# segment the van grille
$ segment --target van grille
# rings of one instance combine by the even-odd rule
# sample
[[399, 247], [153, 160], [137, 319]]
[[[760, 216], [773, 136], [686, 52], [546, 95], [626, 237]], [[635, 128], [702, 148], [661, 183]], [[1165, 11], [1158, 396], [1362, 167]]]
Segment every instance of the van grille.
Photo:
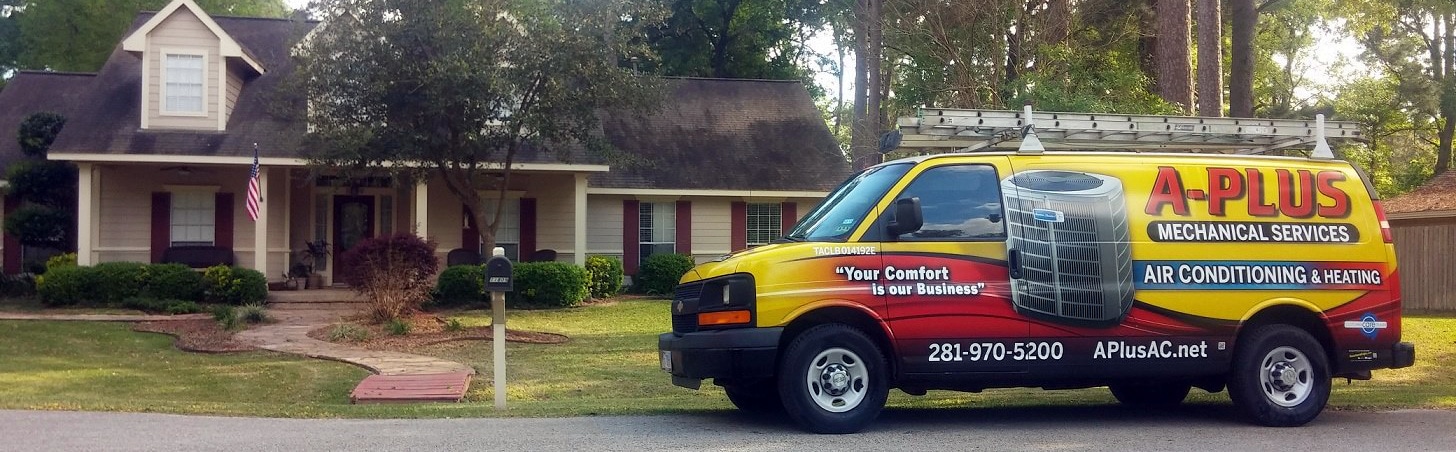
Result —
[[[1008, 178], [1002, 182], [1007, 211], [1011, 247], [1021, 251], [1022, 278], [1013, 282], [1013, 304], [1020, 310], [1083, 322], [1117, 322], [1127, 313], [1133, 302], [1132, 264], [1128, 218], [1121, 182], [1115, 178], [1096, 174], [1059, 171], [1028, 171]], [[1060, 222], [1036, 218], [1034, 211], [1060, 213]]]
[[689, 333], [698, 331], [698, 303], [703, 287], [703, 283], [690, 283], [680, 285], [675, 289], [672, 303], [670, 307], [672, 311], [672, 327], [674, 333]]

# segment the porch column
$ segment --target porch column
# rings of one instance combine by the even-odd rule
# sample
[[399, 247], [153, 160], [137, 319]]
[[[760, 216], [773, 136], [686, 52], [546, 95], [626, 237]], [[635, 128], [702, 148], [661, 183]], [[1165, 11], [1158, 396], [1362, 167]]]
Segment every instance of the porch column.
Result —
[[97, 187], [94, 163], [78, 163], [78, 177], [77, 236], [77, 265], [87, 266], [96, 264], [95, 248], [98, 246], [96, 234], [99, 229], [97, 221], [99, 202], [97, 198]]
[[414, 193], [415, 194], [414, 205], [414, 218], [415, 234], [423, 239], [428, 239], [427, 231], [428, 205], [428, 180], [423, 180], [416, 182]]
[[574, 264], [585, 266], [587, 246], [587, 173], [576, 173], [575, 178], [574, 196], [575, 200], [574, 213]]
[[255, 223], [254, 264], [254, 269], [260, 272], [267, 278], [271, 276], [268, 269], [267, 253], [268, 249], [268, 231], [270, 195], [269, 190], [269, 179], [270, 167], [260, 167], [258, 176], [259, 190], [258, 217]]

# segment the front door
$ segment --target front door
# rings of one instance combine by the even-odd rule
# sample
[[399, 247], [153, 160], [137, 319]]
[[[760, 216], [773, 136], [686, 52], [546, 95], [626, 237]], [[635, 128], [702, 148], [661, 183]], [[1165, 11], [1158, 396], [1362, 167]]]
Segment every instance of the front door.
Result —
[[374, 202], [374, 196], [342, 195], [335, 195], [333, 202], [333, 216], [334, 220], [333, 227], [334, 256], [335, 262], [333, 280], [337, 282], [347, 281], [346, 269], [338, 265], [340, 256], [363, 240], [374, 236], [375, 227]]

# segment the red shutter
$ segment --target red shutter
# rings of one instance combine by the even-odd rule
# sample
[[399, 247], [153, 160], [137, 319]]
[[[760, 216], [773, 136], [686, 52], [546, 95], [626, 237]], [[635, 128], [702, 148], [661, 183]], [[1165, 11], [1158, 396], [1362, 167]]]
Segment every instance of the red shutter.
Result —
[[[537, 218], [536, 199], [532, 198], [521, 198], [519, 206], [519, 226], [520, 232], [519, 241], [519, 256], [522, 261], [533, 256], [537, 246], [536, 241]], [[584, 249], [576, 252], [585, 252]]]
[[[17, 238], [8, 233], [3, 233], [3, 265], [4, 273], [12, 275], [20, 273], [22, 264], [22, 247]], [[20, 200], [6, 200], [0, 199], [0, 202], [4, 202], [4, 213], [7, 218], [14, 212], [20, 203]]]
[[215, 194], [215, 245], [229, 249], [234, 249], [234, 230], [233, 193], [227, 193], [219, 192]]
[[747, 248], [746, 241], [747, 224], [746, 223], [746, 202], [733, 202], [731, 205], [731, 247], [733, 251], [741, 250]]
[[[480, 252], [480, 235], [474, 219], [470, 213], [467, 205], [462, 204], [462, 216], [463, 218], [461, 236], [462, 234], [461, 244], [461, 248], [466, 250]], [[487, 256], [491, 250], [485, 250]]]
[[639, 262], [639, 204], [638, 200], [623, 200], [623, 262], [625, 275], [635, 275]]
[[692, 237], [691, 233], [692, 221], [692, 210], [690, 201], [679, 201], [676, 203], [675, 216], [675, 250], [677, 254], [692, 255]]
[[170, 192], [153, 192], [151, 204], [151, 240], [150, 244], [151, 262], [156, 263], [160, 262], [164, 252], [170, 245]]
[[787, 235], [796, 223], [797, 219], [797, 214], [796, 203], [790, 202], [783, 202], [781, 205], [781, 234]]

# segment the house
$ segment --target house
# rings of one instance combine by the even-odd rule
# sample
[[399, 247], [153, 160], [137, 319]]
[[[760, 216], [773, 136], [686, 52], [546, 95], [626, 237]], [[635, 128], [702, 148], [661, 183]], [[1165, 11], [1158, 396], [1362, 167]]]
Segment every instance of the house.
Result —
[[[304, 161], [302, 107], [276, 102], [292, 69], [291, 50], [318, 23], [299, 20], [209, 16], [191, 0], [175, 0], [157, 13], [143, 13], [95, 76], [31, 72], [20, 73], [0, 97], [0, 130], [13, 130], [26, 113], [45, 110], [67, 111], [69, 119], [48, 157], [75, 162], [79, 168], [78, 260], [82, 265], [111, 261], [158, 262], [171, 247], [214, 246], [231, 252], [237, 263], [279, 280], [307, 242], [325, 239], [338, 252], [367, 237], [407, 230], [436, 241], [442, 260], [450, 249], [479, 249], [479, 239], [462, 214], [464, 206], [439, 180], [349, 179], [313, 172]], [[682, 79], [668, 79], [671, 92], [662, 111], [648, 117], [605, 115], [602, 132], [618, 149], [634, 156], [631, 166], [587, 159], [564, 162], [531, 152], [515, 164], [498, 239], [513, 258], [531, 258], [539, 250], [553, 250], [557, 260], [581, 264], [589, 254], [621, 257], [630, 275], [644, 256], [656, 253], [688, 253], [701, 261], [776, 238], [848, 174], [848, 166], [802, 84], [796, 81]], [[262, 203], [255, 223], [243, 207], [256, 142]], [[74, 99], [24, 94], [33, 86], [64, 83]], [[320, 269], [328, 280], [340, 279], [331, 263]], [[9, 158], [20, 151], [1, 146]]]
[[1456, 284], [1456, 267], [1450, 259], [1456, 249], [1456, 171], [1447, 171], [1408, 193], [1382, 201], [1390, 225], [1398, 262], [1403, 308], [1409, 310], [1433, 310], [1456, 311], [1456, 293], [1450, 289]]

